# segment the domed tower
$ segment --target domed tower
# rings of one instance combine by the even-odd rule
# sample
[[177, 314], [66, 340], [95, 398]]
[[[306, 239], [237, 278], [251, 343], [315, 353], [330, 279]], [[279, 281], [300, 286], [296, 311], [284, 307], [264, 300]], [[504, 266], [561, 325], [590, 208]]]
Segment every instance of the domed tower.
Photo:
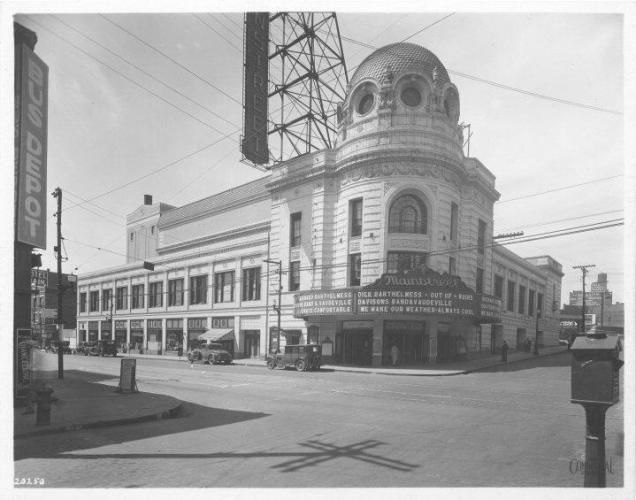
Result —
[[462, 128], [458, 124], [460, 109], [459, 94], [442, 62], [426, 48], [410, 43], [395, 43], [376, 50], [359, 65], [350, 82], [345, 100], [340, 106], [335, 165], [338, 182], [338, 195], [336, 224], [334, 286], [364, 285], [372, 282], [382, 274], [429, 268], [441, 273], [459, 275], [472, 288], [483, 289], [490, 275], [489, 252], [486, 243], [492, 235], [492, 207], [499, 195], [494, 188], [494, 177], [478, 160], [464, 157]]

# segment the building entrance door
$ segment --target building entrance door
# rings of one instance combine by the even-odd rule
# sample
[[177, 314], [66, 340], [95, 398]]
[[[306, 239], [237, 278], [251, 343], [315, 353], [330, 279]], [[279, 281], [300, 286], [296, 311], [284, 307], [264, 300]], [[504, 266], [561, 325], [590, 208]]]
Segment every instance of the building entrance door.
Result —
[[252, 359], [257, 359], [260, 355], [260, 332], [256, 331], [244, 331], [244, 355]]
[[451, 335], [447, 332], [443, 333], [438, 332], [437, 343], [437, 361], [441, 362], [454, 360], [457, 356], [457, 338]]
[[372, 330], [349, 330], [343, 332], [343, 363], [363, 366], [372, 364]]

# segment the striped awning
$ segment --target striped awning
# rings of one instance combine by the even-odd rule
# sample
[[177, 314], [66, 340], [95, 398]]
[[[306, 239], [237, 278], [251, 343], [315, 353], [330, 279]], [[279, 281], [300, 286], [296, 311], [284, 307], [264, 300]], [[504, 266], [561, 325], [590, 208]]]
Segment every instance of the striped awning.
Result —
[[228, 329], [218, 328], [216, 329], [212, 328], [207, 330], [202, 334], [198, 335], [198, 340], [215, 341], [234, 340], [234, 329]]

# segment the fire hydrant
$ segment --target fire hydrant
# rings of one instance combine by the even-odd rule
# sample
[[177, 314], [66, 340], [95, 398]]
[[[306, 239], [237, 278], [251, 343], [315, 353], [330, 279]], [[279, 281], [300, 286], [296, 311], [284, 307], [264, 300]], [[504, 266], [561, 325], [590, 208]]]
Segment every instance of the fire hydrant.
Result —
[[54, 399], [52, 397], [53, 389], [49, 386], [44, 386], [36, 390], [36, 400], [37, 404], [36, 421], [36, 425], [50, 425], [51, 421], [51, 405]]

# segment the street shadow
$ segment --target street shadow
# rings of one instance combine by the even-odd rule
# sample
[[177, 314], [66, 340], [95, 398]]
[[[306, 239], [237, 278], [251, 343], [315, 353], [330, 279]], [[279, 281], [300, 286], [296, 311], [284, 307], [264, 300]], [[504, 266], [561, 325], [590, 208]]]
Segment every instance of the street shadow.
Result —
[[[69, 453], [59, 449], [55, 454], [44, 455], [48, 458], [57, 458], [67, 460], [99, 460], [103, 459], [132, 460], [155, 459], [192, 459], [196, 460], [205, 459], [217, 460], [274, 459], [285, 459], [280, 463], [270, 467], [283, 473], [295, 472], [310, 467], [314, 467], [326, 462], [338, 459], [343, 459], [359, 461], [401, 472], [411, 472], [420, 465], [389, 458], [377, 453], [371, 453], [370, 450], [386, 444], [375, 440], [367, 440], [347, 445], [341, 446], [316, 440], [309, 440], [297, 444], [310, 450], [304, 451], [284, 451], [280, 452], [272, 451], [202, 453], [104, 453], [99, 454]], [[37, 455], [32, 458], [42, 458], [45, 456]]]
[[507, 363], [485, 368], [472, 370], [471, 373], [506, 372], [511, 372], [535, 369], [537, 368], [560, 367], [569, 367], [571, 364], [571, 355], [570, 351], [565, 351], [546, 356], [533, 357], [521, 360], [510, 361]]
[[[195, 431], [203, 431], [210, 428], [238, 423], [270, 416], [266, 413], [229, 410], [209, 407], [182, 401], [181, 407], [175, 417], [151, 421], [63, 432], [28, 438], [23, 437], [14, 439], [14, 461], [30, 458], [68, 458], [67, 452], [94, 448], [98, 441], [100, 446], [121, 444], [130, 441], [140, 440], [180, 433]], [[104, 376], [97, 374], [85, 374], [87, 379], [104, 380]], [[36, 444], [39, 440], [46, 441], [46, 446]], [[77, 455], [78, 459], [86, 455]]]

